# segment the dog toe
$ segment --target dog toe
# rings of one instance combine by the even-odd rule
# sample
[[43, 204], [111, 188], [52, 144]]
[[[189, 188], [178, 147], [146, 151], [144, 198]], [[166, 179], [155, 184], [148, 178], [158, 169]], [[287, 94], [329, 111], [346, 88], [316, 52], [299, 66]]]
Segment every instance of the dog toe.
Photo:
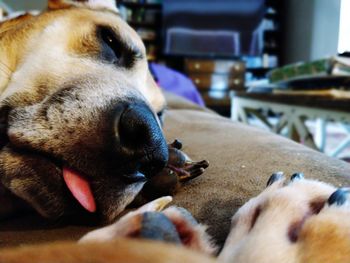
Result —
[[304, 179], [304, 174], [303, 173], [297, 172], [298, 173], [294, 173], [291, 177], [291, 181]]
[[275, 183], [276, 182], [281, 180], [284, 179], [284, 173], [280, 171], [278, 172], [276, 172], [272, 174], [268, 180], [266, 187], [267, 185], [267, 187]]
[[333, 193], [331, 195], [328, 200], [328, 204], [331, 205], [335, 205], [340, 206], [344, 204], [347, 201], [349, 193], [350, 193], [350, 189], [346, 188], [339, 188]]
[[189, 211], [181, 207], [171, 206], [163, 211], [164, 215], [168, 217], [172, 222], [176, 228], [181, 240], [182, 245], [183, 245], [190, 249], [198, 251], [202, 253], [209, 254], [213, 254], [217, 251], [217, 247], [211, 240], [211, 238], [206, 231], [206, 227], [196, 221]]

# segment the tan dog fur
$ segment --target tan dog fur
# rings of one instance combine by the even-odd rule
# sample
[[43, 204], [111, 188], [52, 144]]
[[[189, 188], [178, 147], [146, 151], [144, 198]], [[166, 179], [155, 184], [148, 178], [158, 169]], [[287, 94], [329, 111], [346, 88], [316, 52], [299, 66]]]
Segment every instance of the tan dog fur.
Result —
[[136, 263], [145, 263], [149, 262], [156, 263], [173, 263], [177, 262], [200, 263], [207, 263], [216, 262], [213, 258], [179, 247], [158, 242], [126, 239], [119, 239], [114, 241], [106, 243], [90, 243], [77, 245], [72, 243], [56, 243], [34, 247], [25, 247], [14, 250], [1, 251], [0, 258], [0, 262], [15, 263], [46, 262], [55, 263], [67, 262], [72, 263], [88, 262], [99, 263], [121, 262]]
[[[52, 162], [40, 155], [51, 156], [66, 161], [88, 175], [93, 171], [102, 171], [106, 165], [106, 157], [98, 153], [104, 151], [104, 147], [110, 144], [103, 134], [107, 129], [106, 124], [111, 122], [105, 119], [112, 110], [113, 105], [117, 105], [118, 101], [138, 99], [148, 105], [155, 114], [165, 108], [165, 100], [160, 90], [149, 73], [144, 46], [138, 35], [121, 18], [112, 2], [91, 0], [77, 3], [68, 1], [49, 1], [50, 10], [37, 16], [27, 15], [0, 23], [0, 110], [2, 119], [9, 119], [7, 134], [12, 147], [4, 146], [0, 154], [0, 165], [3, 172], [2, 183], [13, 194], [28, 202], [43, 216], [53, 218], [60, 217], [67, 208], [68, 203], [60, 192], [64, 191], [62, 184], [57, 168]], [[104, 196], [99, 199], [101, 211], [107, 221], [113, 220], [138, 193], [144, 183], [137, 183], [123, 186], [118, 181], [113, 185], [120, 185], [119, 190], [98, 190], [113, 183], [103, 183], [105, 177], [95, 188]], [[130, 55], [132, 66], [127, 69], [122, 65], [118, 66], [103, 61], [99, 58], [101, 51], [101, 44], [96, 34], [96, 27], [109, 27], [114, 33]], [[9, 206], [7, 211], [2, 211], [1, 217], [16, 212], [17, 206], [14, 199], [14, 204]], [[52, 204], [45, 204], [30, 192], [35, 192], [43, 200], [51, 200]], [[108, 201], [106, 197], [119, 191], [118, 196]], [[30, 154], [23, 152], [19, 153], [16, 149], [29, 150]], [[5, 116], [9, 109], [11, 115]], [[45, 181], [52, 182], [50, 187]], [[50, 179], [44, 174], [50, 174]]]
[[[249, 201], [237, 211], [232, 220], [232, 229], [226, 241], [224, 248], [219, 257], [221, 262], [291, 262], [295, 263], [308, 262], [348, 262], [350, 258], [350, 225], [345, 218], [349, 217], [350, 211], [348, 204], [341, 206], [334, 205], [330, 206], [326, 203], [328, 198], [337, 188], [321, 182], [308, 180], [296, 180], [285, 185], [285, 179], [276, 182], [270, 186], [258, 196]], [[295, 235], [296, 240], [291, 241], [289, 234]]]
[[[144, 46], [136, 34], [116, 13], [116, 9], [111, 6], [111, 1], [92, 1], [79, 3], [79, 9], [71, 7], [77, 3], [51, 0], [48, 6], [55, 11], [48, 12], [36, 17], [28, 15], [0, 24], [0, 55], [1, 59], [0, 72], [0, 106], [9, 105], [19, 107], [29, 107], [42, 102], [67, 84], [81, 84], [90, 94], [82, 94], [83, 100], [98, 109], [105, 107], [103, 98], [118, 96], [118, 98], [129, 95], [141, 98], [147, 102], [156, 113], [164, 107], [164, 98], [148, 73]], [[349, 205], [329, 206], [325, 203], [335, 187], [318, 182], [302, 180], [292, 182], [286, 186], [280, 181], [267, 188], [264, 192], [244, 205], [233, 218], [232, 230], [217, 261], [229, 262], [350, 262], [349, 223]], [[0, 252], [0, 262], [82, 262], [86, 261], [99, 262], [123, 261], [132, 262], [214, 262], [211, 257], [190, 252], [184, 248], [176, 248], [170, 245], [139, 241], [117, 239], [113, 241], [81, 244], [61, 243], [4, 250]], [[144, 58], [131, 70], [116, 69], [91, 58], [98, 53], [98, 45], [91, 33], [92, 28], [95, 23], [109, 24], [127, 43], [133, 43], [141, 52]], [[25, 138], [29, 136], [35, 139], [28, 144], [32, 148], [42, 147], [49, 152], [52, 147], [61, 148], [60, 142], [54, 139], [45, 144], [35, 131], [36, 125], [44, 127], [44, 123], [25, 122], [19, 117], [18, 122], [11, 127], [9, 134], [11, 140], [19, 145], [26, 144]], [[27, 159], [9, 150], [2, 153], [2, 164], [8, 169], [21, 169]], [[121, 200], [123, 204], [106, 213], [112, 221], [138, 190], [132, 189], [128, 200]], [[305, 218], [300, 227], [297, 240], [292, 243], [288, 238], [289, 229]], [[310, 205], [316, 202], [325, 205], [319, 212], [310, 215]], [[10, 182], [14, 190], [24, 188], [29, 181], [15, 181]], [[85, 112], [86, 119], [91, 120], [95, 117], [93, 112]], [[22, 131], [23, 125], [33, 125], [32, 129]], [[62, 116], [55, 111], [52, 117], [58, 120]], [[25, 117], [30, 116], [29, 111], [20, 113]], [[44, 129], [39, 136], [47, 132], [47, 136], [52, 134]], [[14, 207], [9, 206], [5, 214], [10, 212]], [[46, 211], [36, 208], [44, 216]], [[7, 194], [5, 190], [0, 189], [0, 194]], [[60, 127], [68, 125], [62, 122]], [[113, 238], [121, 238], [117, 235]]]

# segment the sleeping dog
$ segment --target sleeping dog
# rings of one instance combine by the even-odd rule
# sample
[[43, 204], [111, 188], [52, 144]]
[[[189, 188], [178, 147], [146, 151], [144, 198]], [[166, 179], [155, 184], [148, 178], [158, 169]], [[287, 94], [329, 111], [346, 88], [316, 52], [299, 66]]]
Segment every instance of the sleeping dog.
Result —
[[[182, 155], [183, 174], [169, 164], [169, 151], [178, 153], [179, 143], [167, 146], [161, 128], [161, 116], [165, 107], [165, 98], [149, 73], [144, 45], [138, 35], [121, 18], [113, 0], [65, 1], [52, 0], [48, 2], [49, 10], [37, 16], [26, 15], [0, 23], [0, 144], [0, 198], [2, 205], [0, 209], [0, 218], [8, 216], [22, 209], [33, 208], [44, 217], [53, 219], [82, 210], [90, 212], [107, 222], [114, 219], [138, 196], [137, 201], [142, 203], [155, 196], [174, 191], [179, 180], [185, 181], [202, 173], [207, 163], [191, 163]], [[146, 183], [148, 194], [139, 193]]]
[[[145, 49], [137, 34], [120, 18], [112, 0], [92, 0], [75, 2], [52, 0], [48, 2], [50, 10], [38, 16], [26, 15], [0, 24], [0, 81], [1, 93], [0, 104], [1, 142], [0, 161], [0, 216], [7, 216], [22, 209], [33, 208], [42, 215], [49, 218], [55, 218], [82, 210], [96, 213], [107, 221], [113, 221], [132, 201], [142, 203], [159, 195], [165, 195], [173, 190], [179, 180], [185, 181], [200, 174], [207, 164], [202, 162], [195, 164], [189, 162], [186, 156], [179, 154], [180, 143], [166, 144], [160, 126], [160, 116], [165, 106], [164, 98], [148, 72]], [[350, 258], [348, 191], [318, 182], [304, 180], [296, 174], [288, 184], [281, 174], [275, 174], [269, 180], [267, 189], [244, 205], [232, 218], [232, 229], [218, 260], [224, 262], [349, 262]], [[212, 256], [217, 250], [203, 228], [185, 209], [174, 207], [163, 209], [171, 197], [163, 197], [145, 205], [133, 212], [127, 214], [114, 224], [87, 234], [81, 239], [80, 244], [63, 243], [1, 251], [0, 262], [215, 262]], [[136, 237], [174, 243], [177, 247], [166, 244], [129, 240]], [[171, 171], [179, 171], [172, 166], [186, 167], [184, 173], [173, 177]], [[142, 191], [146, 179], [151, 183]]]

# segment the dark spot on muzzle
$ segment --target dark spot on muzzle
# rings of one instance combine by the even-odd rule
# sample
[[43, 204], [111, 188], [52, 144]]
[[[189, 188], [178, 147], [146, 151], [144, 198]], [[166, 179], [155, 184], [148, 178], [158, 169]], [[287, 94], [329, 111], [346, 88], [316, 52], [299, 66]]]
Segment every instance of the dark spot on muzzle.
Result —
[[136, 160], [139, 164], [139, 170], [149, 176], [155, 175], [159, 171], [166, 166], [168, 158], [168, 148], [160, 126], [154, 114], [147, 105], [141, 102], [137, 102], [138, 103], [122, 104], [118, 105], [115, 112], [115, 136], [118, 149], [121, 151], [122, 155], [127, 156], [129, 160]]

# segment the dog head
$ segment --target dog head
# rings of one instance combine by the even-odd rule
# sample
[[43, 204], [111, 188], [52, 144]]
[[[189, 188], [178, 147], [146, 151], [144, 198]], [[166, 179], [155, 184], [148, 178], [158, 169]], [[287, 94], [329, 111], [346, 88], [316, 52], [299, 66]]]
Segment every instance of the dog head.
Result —
[[158, 115], [164, 110], [165, 100], [149, 73], [144, 46], [137, 33], [122, 20], [112, 0], [65, 1], [59, 0], [51, 0], [48, 4], [49, 10], [37, 16], [26, 15], [0, 24], [0, 136], [1, 140], [0, 161], [0, 176], [2, 185], [19, 197], [25, 200], [43, 216], [55, 218], [71, 211], [77, 203], [73, 197], [88, 210], [95, 211], [107, 220], [113, 220], [133, 199], [141, 189], [147, 178], [164, 167], [168, 158], [167, 146], [161, 130]]

